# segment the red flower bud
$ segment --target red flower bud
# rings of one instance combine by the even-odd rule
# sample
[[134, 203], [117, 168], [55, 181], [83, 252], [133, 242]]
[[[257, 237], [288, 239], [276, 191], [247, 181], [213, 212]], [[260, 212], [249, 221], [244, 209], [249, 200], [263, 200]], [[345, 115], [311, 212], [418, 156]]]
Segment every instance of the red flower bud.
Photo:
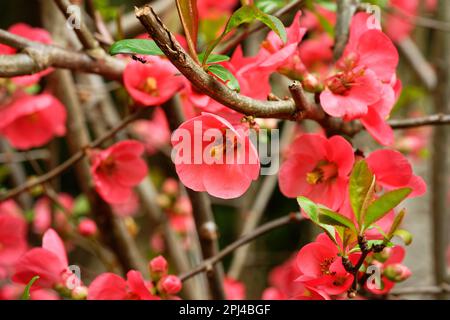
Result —
[[151, 274], [153, 278], [157, 278], [156, 280], [167, 273], [168, 269], [168, 264], [166, 260], [163, 256], [160, 255], [150, 261], [149, 265], [149, 269]]
[[177, 294], [182, 288], [182, 283], [180, 279], [176, 276], [172, 275], [171, 275], [164, 277], [160, 282], [160, 290], [164, 292], [171, 295]]
[[83, 236], [88, 237], [95, 235], [97, 232], [97, 226], [95, 222], [92, 219], [86, 218], [79, 223], [78, 228], [78, 233]]

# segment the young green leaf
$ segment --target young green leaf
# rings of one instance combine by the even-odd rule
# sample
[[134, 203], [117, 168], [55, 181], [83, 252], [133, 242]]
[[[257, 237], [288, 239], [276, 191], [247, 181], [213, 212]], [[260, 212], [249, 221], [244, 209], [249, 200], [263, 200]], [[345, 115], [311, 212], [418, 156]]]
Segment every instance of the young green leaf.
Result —
[[220, 79], [225, 82], [230, 89], [240, 92], [240, 87], [238, 81], [235, 77], [231, 72], [221, 65], [215, 64], [214, 64], [210, 66], [209, 65], [208, 70]]
[[29, 300], [30, 298], [30, 292], [32, 285], [41, 277], [37, 276], [34, 276], [29, 282], [26, 286], [23, 293], [21, 297], [21, 300]]
[[389, 231], [386, 238], [389, 240], [391, 240], [394, 235], [395, 231], [398, 229], [402, 222], [406, 214], [405, 208], [397, 214]]
[[399, 204], [412, 192], [412, 188], [402, 188], [400, 189], [394, 190], [386, 193], [380, 197], [370, 204], [367, 210], [364, 221], [364, 226], [368, 227], [385, 216], [387, 213], [393, 209]]
[[399, 229], [394, 232], [394, 236], [398, 236], [399, 237], [403, 240], [404, 244], [408, 246], [409, 245], [412, 243], [413, 237], [411, 233], [407, 231], [402, 229]]
[[205, 52], [205, 54], [202, 61], [202, 65], [205, 65], [208, 58], [214, 49], [226, 35], [234, 29], [245, 23], [250, 23], [256, 20], [258, 20], [263, 23], [276, 33], [282, 40], [283, 42], [287, 42], [287, 33], [285, 28], [283, 24], [279, 19], [275, 17], [265, 13], [259, 9], [256, 5], [245, 5], [235, 11], [228, 21], [224, 31], [213, 43], [209, 45]]
[[373, 174], [370, 170], [368, 166], [366, 161], [362, 160], [355, 165], [350, 178], [349, 187], [350, 204], [356, 217], [359, 225], [363, 219], [364, 214], [369, 201], [371, 200], [372, 194], [371, 190], [374, 190], [375, 178]]
[[177, 8], [180, 18], [185, 34], [191, 57], [197, 60], [196, 52], [198, 33], [198, 23], [199, 19], [198, 15], [197, 0], [176, 0]]
[[356, 228], [354, 224], [351, 220], [344, 216], [338, 213], [328, 209], [324, 208], [320, 207], [322, 208], [319, 208], [319, 220], [320, 222], [328, 225], [339, 226], [345, 227], [355, 232], [356, 234]]
[[336, 245], [338, 244], [336, 238], [335, 234], [336, 230], [333, 226], [322, 223], [319, 220], [319, 206], [306, 197], [298, 197], [297, 200], [301, 210], [302, 208], [304, 211], [308, 216], [311, 220], [312, 222], [319, 226]]
[[141, 39], [125, 39], [116, 42], [111, 46], [109, 51], [111, 55], [124, 54], [133, 54], [154, 55], [165, 55], [153, 40]]
[[[207, 65], [216, 64], [221, 62], [225, 62], [230, 60], [230, 57], [226, 56], [227, 55], [212, 54], [210, 55], [209, 55], [205, 64]], [[199, 60], [202, 61], [203, 61], [205, 53], [200, 53], [198, 56]]]

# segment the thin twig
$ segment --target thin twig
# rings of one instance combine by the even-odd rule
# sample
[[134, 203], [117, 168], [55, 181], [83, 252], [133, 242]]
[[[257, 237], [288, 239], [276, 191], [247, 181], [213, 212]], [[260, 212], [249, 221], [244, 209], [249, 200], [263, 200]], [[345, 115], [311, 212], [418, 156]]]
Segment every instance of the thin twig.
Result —
[[10, 46], [23, 51], [25, 53], [20, 53], [13, 55], [0, 55], [0, 64], [2, 67], [0, 71], [0, 77], [10, 77], [33, 74], [51, 67], [68, 69], [99, 74], [109, 79], [121, 81], [123, 72], [127, 62], [106, 55], [100, 59], [94, 59], [88, 54], [66, 49], [53, 45], [48, 45], [32, 41], [10, 33], [0, 28], [0, 43]]
[[180, 279], [184, 281], [202, 272], [209, 272], [215, 264], [219, 262], [226, 256], [230, 254], [240, 247], [248, 243], [273, 230], [289, 224], [295, 222], [297, 223], [305, 219], [299, 214], [301, 213], [291, 214], [291, 215], [279, 218], [263, 225], [256, 229], [251, 233], [247, 235], [242, 237], [225, 248], [216, 255], [206, 260], [201, 264], [192, 270], [187, 273], [180, 275]]
[[439, 286], [423, 286], [413, 287], [399, 288], [392, 291], [388, 294], [395, 296], [402, 295], [425, 294], [435, 294], [450, 293], [450, 285], [446, 283], [444, 283]]

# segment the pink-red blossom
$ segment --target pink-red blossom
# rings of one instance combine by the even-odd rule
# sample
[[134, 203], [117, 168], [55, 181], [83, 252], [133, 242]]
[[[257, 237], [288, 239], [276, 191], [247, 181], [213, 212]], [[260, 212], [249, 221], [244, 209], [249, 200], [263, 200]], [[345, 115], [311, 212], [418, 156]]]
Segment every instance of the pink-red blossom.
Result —
[[28, 149], [42, 146], [47, 143], [53, 138], [57, 136], [63, 136], [66, 132], [66, 111], [63, 105], [54, 97], [48, 93], [32, 96], [18, 93], [10, 103], [4, 106], [0, 107], [0, 135], [3, 135], [10, 143], [14, 147], [20, 149]]
[[148, 171], [146, 163], [141, 157], [144, 151], [144, 146], [140, 142], [129, 140], [125, 140], [117, 143], [107, 149], [98, 152], [94, 152], [91, 159], [92, 163], [91, 170], [96, 190], [105, 201], [113, 204], [124, 203], [132, 196], [132, 188], [140, 183], [146, 176]]
[[337, 210], [342, 204], [347, 193], [347, 186], [349, 178], [349, 174], [353, 168], [354, 160], [353, 148], [345, 139], [339, 136], [335, 136], [329, 139], [323, 137], [317, 134], [305, 134], [296, 139], [292, 144], [286, 160], [281, 166], [279, 176], [279, 185], [282, 193], [288, 197], [294, 198], [300, 196], [304, 196], [309, 198], [330, 208]]
[[259, 172], [260, 166], [257, 152], [246, 133], [239, 129], [234, 128], [229, 122], [218, 116], [208, 113], [204, 113], [200, 116], [189, 120], [182, 124], [174, 133], [172, 137], [172, 143], [174, 147], [174, 159], [178, 176], [185, 186], [196, 191], [205, 191], [214, 196], [226, 199], [239, 197], [248, 189], [252, 181], [257, 179]]

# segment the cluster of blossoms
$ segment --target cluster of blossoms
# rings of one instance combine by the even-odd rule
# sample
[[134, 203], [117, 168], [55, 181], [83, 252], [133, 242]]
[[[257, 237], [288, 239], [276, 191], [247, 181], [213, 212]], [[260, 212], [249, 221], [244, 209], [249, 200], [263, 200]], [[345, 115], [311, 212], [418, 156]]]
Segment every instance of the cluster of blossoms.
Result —
[[[39, 91], [38, 84], [40, 79], [53, 71], [50, 68], [41, 72], [28, 76], [22, 76], [5, 79], [0, 79], [0, 135], [8, 140], [13, 147], [24, 150], [45, 145], [53, 138], [59, 136], [64, 136], [66, 131], [66, 111], [63, 105], [51, 94], [47, 92], [43, 92], [38, 94], [32, 94], [33, 91]], [[20, 23], [12, 26], [7, 30], [11, 33], [34, 41], [49, 44], [53, 41], [47, 31], [37, 28], [33, 28], [25, 24]], [[0, 54], [5, 55], [12, 55], [16, 53], [16, 49], [0, 44]]]

